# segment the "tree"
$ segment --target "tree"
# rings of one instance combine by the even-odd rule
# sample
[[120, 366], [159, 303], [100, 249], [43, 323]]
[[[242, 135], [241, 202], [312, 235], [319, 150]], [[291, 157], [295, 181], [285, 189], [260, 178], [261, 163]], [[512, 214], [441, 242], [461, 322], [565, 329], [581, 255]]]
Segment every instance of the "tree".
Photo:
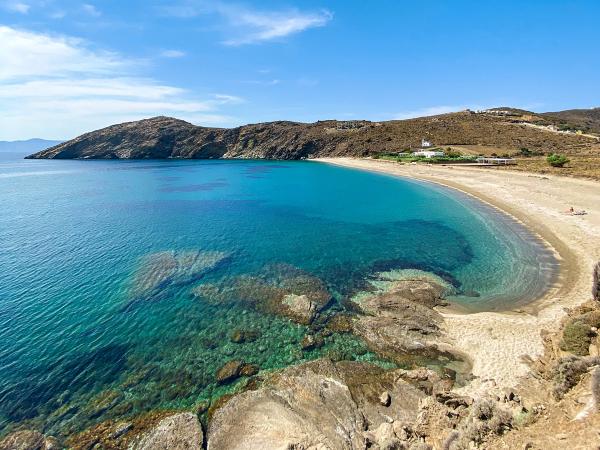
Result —
[[567, 163], [569, 162], [569, 159], [564, 155], [553, 153], [547, 157], [547, 161], [551, 166], [556, 167], [562, 167]]
[[452, 149], [451, 147], [447, 147], [445, 155], [449, 158], [458, 158], [462, 156], [462, 154], [460, 151]]

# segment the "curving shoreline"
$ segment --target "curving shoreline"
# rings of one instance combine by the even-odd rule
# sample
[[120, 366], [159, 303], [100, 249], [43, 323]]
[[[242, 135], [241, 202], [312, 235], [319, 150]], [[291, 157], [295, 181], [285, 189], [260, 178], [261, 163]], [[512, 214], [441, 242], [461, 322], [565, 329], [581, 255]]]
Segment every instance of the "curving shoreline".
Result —
[[[472, 372], [478, 379], [463, 389], [470, 391], [487, 389], [490, 383], [503, 387], [514, 387], [530, 371], [526, 360], [540, 357], [544, 351], [541, 330], [555, 331], [566, 313], [564, 309], [577, 306], [589, 300], [590, 275], [593, 265], [600, 257], [600, 218], [595, 214], [600, 200], [600, 183], [584, 180], [474, 167], [406, 165], [386, 161], [348, 158], [322, 158], [314, 161], [432, 182], [461, 191], [497, 208], [515, 218], [554, 249], [560, 264], [558, 279], [541, 297], [526, 305], [512, 311], [467, 313], [453, 309], [443, 310], [449, 345], [468, 356], [473, 365]], [[570, 206], [588, 211], [587, 216], [572, 216], [561, 213]]]

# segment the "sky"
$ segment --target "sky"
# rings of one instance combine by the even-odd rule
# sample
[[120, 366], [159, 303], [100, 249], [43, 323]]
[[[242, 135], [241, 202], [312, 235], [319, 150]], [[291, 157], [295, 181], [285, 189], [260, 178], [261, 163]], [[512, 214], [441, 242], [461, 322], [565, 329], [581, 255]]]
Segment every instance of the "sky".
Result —
[[140, 0], [91, 0], [87, 3], [67, 0], [0, 0], [0, 141], [32, 138], [65, 139], [112, 124], [159, 115], [174, 116], [199, 125], [225, 127], [276, 120], [311, 121], [330, 119], [392, 120], [459, 110], [506, 106], [542, 111], [600, 106], [600, 0], [411, 0], [282, 0], [278, 1]]

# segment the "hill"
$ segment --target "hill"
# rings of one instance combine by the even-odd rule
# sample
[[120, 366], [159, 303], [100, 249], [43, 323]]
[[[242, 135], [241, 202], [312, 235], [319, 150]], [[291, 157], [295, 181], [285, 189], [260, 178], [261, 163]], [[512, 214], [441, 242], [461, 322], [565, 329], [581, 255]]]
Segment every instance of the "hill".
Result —
[[252, 124], [230, 129], [200, 127], [181, 120], [167, 117], [158, 117], [115, 125], [88, 133], [30, 156], [30, 158], [57, 158], [61, 159], [82, 158], [120, 159], [181, 158], [244, 158], [297, 159], [322, 156], [367, 156], [385, 152], [395, 152], [419, 146], [422, 138], [426, 138], [438, 146], [453, 146], [476, 147], [478, 153], [515, 152], [524, 147], [536, 152], [559, 152], [574, 155], [600, 155], [600, 140], [597, 136], [577, 134], [574, 130], [558, 130], [559, 121], [552, 116], [507, 108], [497, 108], [484, 111], [468, 111], [404, 120], [376, 122], [364, 121], [319, 121], [314, 123], [278, 122]]
[[582, 129], [583, 131], [600, 134], [600, 108], [593, 108], [591, 109], [577, 109], [554, 112], [543, 113], [542, 116], [557, 122], [560, 122], [563, 126], [568, 127]]

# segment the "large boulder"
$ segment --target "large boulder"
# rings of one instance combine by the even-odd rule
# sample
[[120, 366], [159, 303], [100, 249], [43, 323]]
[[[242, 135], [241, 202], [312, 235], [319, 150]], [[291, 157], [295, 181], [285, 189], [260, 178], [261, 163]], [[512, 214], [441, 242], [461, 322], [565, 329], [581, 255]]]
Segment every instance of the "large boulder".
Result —
[[262, 388], [255, 391], [247, 391], [235, 396], [213, 414], [208, 430], [208, 450], [256, 449], [309, 448], [322, 445], [321, 448], [340, 449], [363, 448], [365, 443], [362, 434], [365, 424], [364, 419], [352, 397], [348, 386], [342, 383], [338, 371], [331, 361], [321, 360], [290, 368], [277, 375]]
[[372, 350], [388, 358], [395, 359], [400, 355], [408, 353], [426, 355], [433, 355], [438, 353], [436, 338], [440, 337], [443, 320], [441, 315], [432, 308], [443, 303], [442, 297], [443, 288], [427, 281], [419, 280], [406, 280], [397, 282], [385, 292], [378, 292], [357, 298], [354, 302], [356, 307], [361, 313], [353, 323], [353, 332], [362, 337]]
[[281, 301], [279, 308], [284, 315], [299, 323], [308, 324], [312, 322], [316, 316], [318, 305], [314, 302], [305, 294], [297, 295], [292, 293], [284, 296]]
[[[367, 442], [365, 431], [388, 421], [390, 414], [410, 422], [417, 418], [419, 400], [424, 394], [408, 383], [396, 380], [393, 374], [373, 365], [355, 362], [334, 363], [329, 360], [317, 360], [287, 369], [267, 379], [260, 389], [241, 393], [233, 397], [213, 413], [207, 432], [209, 450], [260, 449], [349, 449], [366, 448]], [[382, 406], [378, 399], [383, 390], [390, 392], [392, 402], [387, 406]]]
[[0, 450], [58, 450], [60, 447], [54, 438], [45, 436], [41, 433], [33, 430], [21, 430], [9, 434], [5, 438], [0, 441]]
[[204, 437], [201, 425], [196, 415], [192, 413], [187, 412], [173, 415], [163, 419], [155, 426], [136, 440], [129, 448], [133, 450], [201, 450], [203, 445]]

